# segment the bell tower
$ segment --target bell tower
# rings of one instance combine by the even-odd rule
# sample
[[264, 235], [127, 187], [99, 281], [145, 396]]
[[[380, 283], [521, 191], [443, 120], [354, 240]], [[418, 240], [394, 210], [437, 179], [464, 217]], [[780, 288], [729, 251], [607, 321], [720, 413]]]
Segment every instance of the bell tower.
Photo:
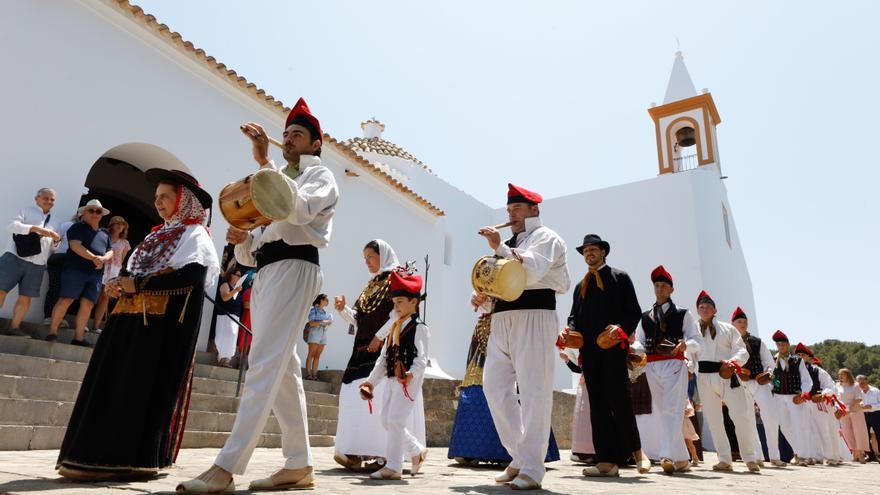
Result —
[[716, 127], [721, 121], [712, 96], [706, 88], [698, 95], [684, 62], [682, 54], [679, 50], [676, 54], [663, 104], [658, 106], [652, 104], [648, 111], [655, 124], [658, 158], [659, 174], [675, 173], [711, 165], [720, 166], [717, 144]]

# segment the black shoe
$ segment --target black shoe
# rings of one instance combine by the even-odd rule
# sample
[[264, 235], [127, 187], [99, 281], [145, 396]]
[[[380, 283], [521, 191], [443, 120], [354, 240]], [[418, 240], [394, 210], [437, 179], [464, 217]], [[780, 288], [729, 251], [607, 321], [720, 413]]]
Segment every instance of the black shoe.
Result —
[[31, 336], [20, 329], [18, 328], [8, 328], [2, 333], [5, 335], [9, 336], [22, 337], [31, 338]]
[[72, 339], [70, 342], [70, 345], [78, 346], [83, 347], [89, 347], [88, 343], [85, 339], [81, 340]]
[[57, 334], [49, 334], [43, 339], [48, 342], [53, 342], [57, 340]]

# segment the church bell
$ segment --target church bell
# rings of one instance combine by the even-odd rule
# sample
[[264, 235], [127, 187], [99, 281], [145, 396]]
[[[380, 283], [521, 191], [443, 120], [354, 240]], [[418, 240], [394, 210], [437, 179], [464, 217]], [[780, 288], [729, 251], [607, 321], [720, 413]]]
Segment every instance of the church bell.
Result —
[[676, 141], [679, 147], [688, 147], [692, 146], [696, 144], [695, 133], [694, 129], [691, 127], [684, 127], [675, 132]]

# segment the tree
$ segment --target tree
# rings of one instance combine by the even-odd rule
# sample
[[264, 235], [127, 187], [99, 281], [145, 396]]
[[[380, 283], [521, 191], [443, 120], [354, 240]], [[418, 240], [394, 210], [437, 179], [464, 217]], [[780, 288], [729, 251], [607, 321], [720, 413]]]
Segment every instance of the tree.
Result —
[[866, 375], [873, 386], [880, 386], [880, 345], [867, 346], [863, 343], [842, 341], [834, 339], [830, 339], [809, 346], [815, 355], [823, 362], [822, 367], [836, 379], [838, 370], [842, 368], [848, 368], [856, 375]]

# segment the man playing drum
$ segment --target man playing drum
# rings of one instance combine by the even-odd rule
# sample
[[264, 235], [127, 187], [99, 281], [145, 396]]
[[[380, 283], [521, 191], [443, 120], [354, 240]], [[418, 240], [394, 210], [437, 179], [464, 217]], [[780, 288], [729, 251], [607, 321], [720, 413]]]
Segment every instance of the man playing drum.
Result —
[[[501, 441], [513, 459], [504, 472], [495, 478], [498, 483], [510, 483], [514, 489], [539, 489], [545, 472], [544, 459], [547, 452], [551, 423], [553, 381], [558, 323], [556, 312], [556, 294], [566, 293], [570, 286], [570, 278], [566, 266], [566, 245], [558, 234], [543, 225], [539, 217], [540, 195], [509, 183], [507, 206], [513, 237], [502, 243], [499, 231], [493, 227], [484, 227], [478, 232], [485, 237], [497, 257], [520, 260], [526, 273], [525, 289], [519, 298], [509, 302], [501, 300], [495, 302], [484, 370], [483, 386], [487, 401]], [[479, 307], [487, 301], [487, 295], [476, 294], [471, 303]]]
[[[301, 489], [313, 486], [312, 460], [306, 418], [306, 405], [300, 364], [295, 347], [312, 302], [320, 291], [323, 279], [317, 250], [329, 244], [333, 216], [338, 196], [337, 184], [332, 173], [319, 159], [323, 137], [319, 123], [301, 98], [288, 115], [285, 125], [283, 155], [289, 164], [280, 169], [295, 197], [292, 212], [285, 220], [272, 222], [263, 232], [250, 233], [230, 227], [226, 240], [236, 245], [235, 255], [240, 264], [257, 267], [251, 298], [252, 322], [256, 330], [249, 356], [249, 365], [236, 419], [231, 433], [213, 466], [197, 478], [180, 484], [176, 491], [190, 493], [217, 493], [234, 489], [232, 474], [243, 474], [259, 439], [271, 410], [281, 425], [284, 466], [270, 477], [252, 482], [249, 490]], [[261, 167], [277, 168], [268, 157], [268, 137], [259, 124], [247, 123], [241, 130], [251, 140], [254, 158]]]

